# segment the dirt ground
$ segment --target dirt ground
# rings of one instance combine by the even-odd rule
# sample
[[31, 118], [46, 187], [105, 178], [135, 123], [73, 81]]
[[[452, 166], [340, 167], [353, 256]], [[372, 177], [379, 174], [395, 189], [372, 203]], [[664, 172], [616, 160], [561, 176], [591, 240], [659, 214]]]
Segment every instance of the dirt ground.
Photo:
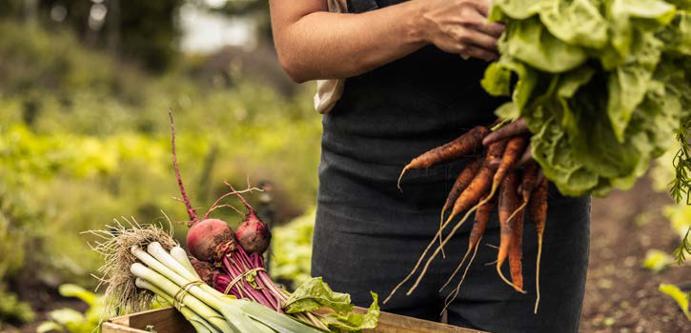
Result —
[[[657, 274], [641, 268], [641, 263], [648, 249], [654, 248], [670, 252], [678, 245], [678, 238], [669, 227], [669, 223], [662, 215], [662, 207], [671, 201], [665, 194], [656, 193], [651, 190], [648, 181], [642, 180], [631, 191], [614, 193], [603, 199], [594, 199], [592, 208], [590, 261], [581, 326], [581, 331], [590, 333], [617, 332], [623, 333], [656, 332], [691, 332], [691, 322], [687, 321], [677, 305], [667, 296], [659, 292], [657, 288], [660, 283], [672, 283], [682, 286], [691, 287], [691, 264], [681, 267], [674, 265], [669, 269]], [[637, 225], [636, 220], [644, 212], [644, 223]]]

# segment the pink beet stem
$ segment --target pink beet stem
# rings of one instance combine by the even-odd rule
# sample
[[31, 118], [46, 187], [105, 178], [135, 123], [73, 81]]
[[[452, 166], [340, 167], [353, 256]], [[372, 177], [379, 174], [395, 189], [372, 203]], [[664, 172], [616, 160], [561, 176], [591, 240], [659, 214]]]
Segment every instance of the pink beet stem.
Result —
[[193, 225], [199, 221], [197, 214], [194, 208], [192, 207], [191, 202], [187, 194], [184, 186], [179, 168], [176, 151], [175, 130], [175, 125], [172, 110], [169, 110], [169, 115], [171, 131], [172, 160], [174, 170], [179, 189], [182, 197], [182, 200], [186, 207], [189, 216], [191, 220], [189, 226]]
[[248, 215], [255, 215], [255, 212], [252, 206], [245, 199], [240, 192], [235, 190], [233, 186], [229, 183], [227, 182], [223, 182], [231, 189], [232, 193], [236, 194], [239, 199], [248, 210]]

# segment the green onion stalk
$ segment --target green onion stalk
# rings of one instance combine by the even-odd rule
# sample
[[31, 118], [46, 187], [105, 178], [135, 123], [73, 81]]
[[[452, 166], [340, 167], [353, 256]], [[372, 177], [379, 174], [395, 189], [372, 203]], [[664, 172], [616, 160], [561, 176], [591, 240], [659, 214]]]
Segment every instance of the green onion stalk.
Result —
[[[147, 246], [146, 251], [138, 246], [132, 246], [131, 253], [139, 260], [131, 265], [130, 271], [135, 278], [137, 287], [148, 290], [175, 305], [198, 332], [266, 332], [295, 333], [299, 332], [316, 333], [321, 331], [304, 324], [286, 315], [278, 313], [262, 305], [244, 300], [232, 298], [215, 290], [203, 282], [194, 271], [190, 270], [191, 264], [187, 258], [180, 255], [173, 256], [168, 252], [157, 242], [152, 242]], [[178, 252], [185, 251], [176, 247], [170, 252]]]

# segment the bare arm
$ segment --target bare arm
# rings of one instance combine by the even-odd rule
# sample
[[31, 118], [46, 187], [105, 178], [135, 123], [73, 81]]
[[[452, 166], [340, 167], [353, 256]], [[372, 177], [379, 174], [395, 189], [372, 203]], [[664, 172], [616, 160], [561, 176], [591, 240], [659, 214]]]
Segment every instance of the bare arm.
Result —
[[496, 38], [502, 33], [501, 25], [487, 23], [488, 0], [413, 0], [361, 14], [340, 14], [326, 12], [326, 0], [270, 0], [272, 24], [277, 51], [282, 66], [295, 81], [302, 82], [315, 79], [344, 78], [363, 73], [405, 56], [431, 43], [445, 51], [490, 60], [496, 56]]

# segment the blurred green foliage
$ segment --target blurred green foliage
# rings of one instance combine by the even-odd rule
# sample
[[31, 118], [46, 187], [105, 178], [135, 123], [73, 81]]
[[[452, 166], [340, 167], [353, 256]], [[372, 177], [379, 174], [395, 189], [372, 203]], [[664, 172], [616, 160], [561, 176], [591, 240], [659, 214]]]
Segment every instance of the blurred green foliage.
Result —
[[312, 250], [312, 240], [316, 215], [314, 209], [282, 226], [275, 227], [272, 232], [272, 248], [271, 273], [273, 278], [289, 281], [295, 286], [299, 285], [310, 278]]
[[0, 5], [0, 18], [20, 19], [55, 30], [66, 30], [75, 34], [79, 40], [93, 48], [106, 49], [124, 59], [135, 62], [154, 72], [161, 72], [173, 65], [180, 56], [177, 49], [177, 43], [181, 33], [178, 22], [178, 13], [185, 0], [157, 0], [137, 1], [115, 0], [102, 1], [74, 0], [1, 0]]
[[64, 308], [53, 310], [48, 313], [48, 320], [40, 324], [36, 331], [37, 333], [56, 332], [85, 333], [89, 333], [96, 332], [99, 327], [101, 322], [106, 319], [106, 307], [104, 298], [79, 286], [71, 284], [60, 285], [59, 292], [61, 296], [71, 298], [76, 298], [84, 302], [88, 306], [87, 310], [83, 313], [71, 308]]
[[[224, 189], [224, 179], [243, 188], [248, 176], [253, 184], [265, 179], [274, 184], [278, 209], [297, 215], [313, 205], [316, 192], [321, 120], [313, 111], [307, 89], [293, 97], [284, 97], [246, 77], [234, 77], [234, 86], [215, 86], [189, 77], [184, 62], [177, 68], [155, 77], [102, 53], [84, 48], [72, 34], [61, 30], [48, 33], [37, 25], [0, 22], [0, 198], [0, 284], [24, 290], [29, 280], [54, 287], [67, 280], [91, 287], [96, 281], [88, 275], [100, 264], [100, 258], [89, 249], [82, 231], [103, 228], [111, 219], [123, 215], [136, 217], [139, 222], [161, 221], [161, 209], [178, 222], [186, 219], [182, 204], [172, 199], [178, 194], [170, 164], [168, 110], [174, 110], [178, 136], [178, 151], [182, 172], [195, 206], [204, 210]], [[217, 211], [218, 216], [237, 223], [242, 217], [230, 211]]]
[[5, 322], [18, 323], [30, 322], [35, 318], [35, 314], [27, 303], [19, 301], [16, 295], [9, 293], [2, 289], [0, 289], [0, 331], [3, 331], [3, 326]]

